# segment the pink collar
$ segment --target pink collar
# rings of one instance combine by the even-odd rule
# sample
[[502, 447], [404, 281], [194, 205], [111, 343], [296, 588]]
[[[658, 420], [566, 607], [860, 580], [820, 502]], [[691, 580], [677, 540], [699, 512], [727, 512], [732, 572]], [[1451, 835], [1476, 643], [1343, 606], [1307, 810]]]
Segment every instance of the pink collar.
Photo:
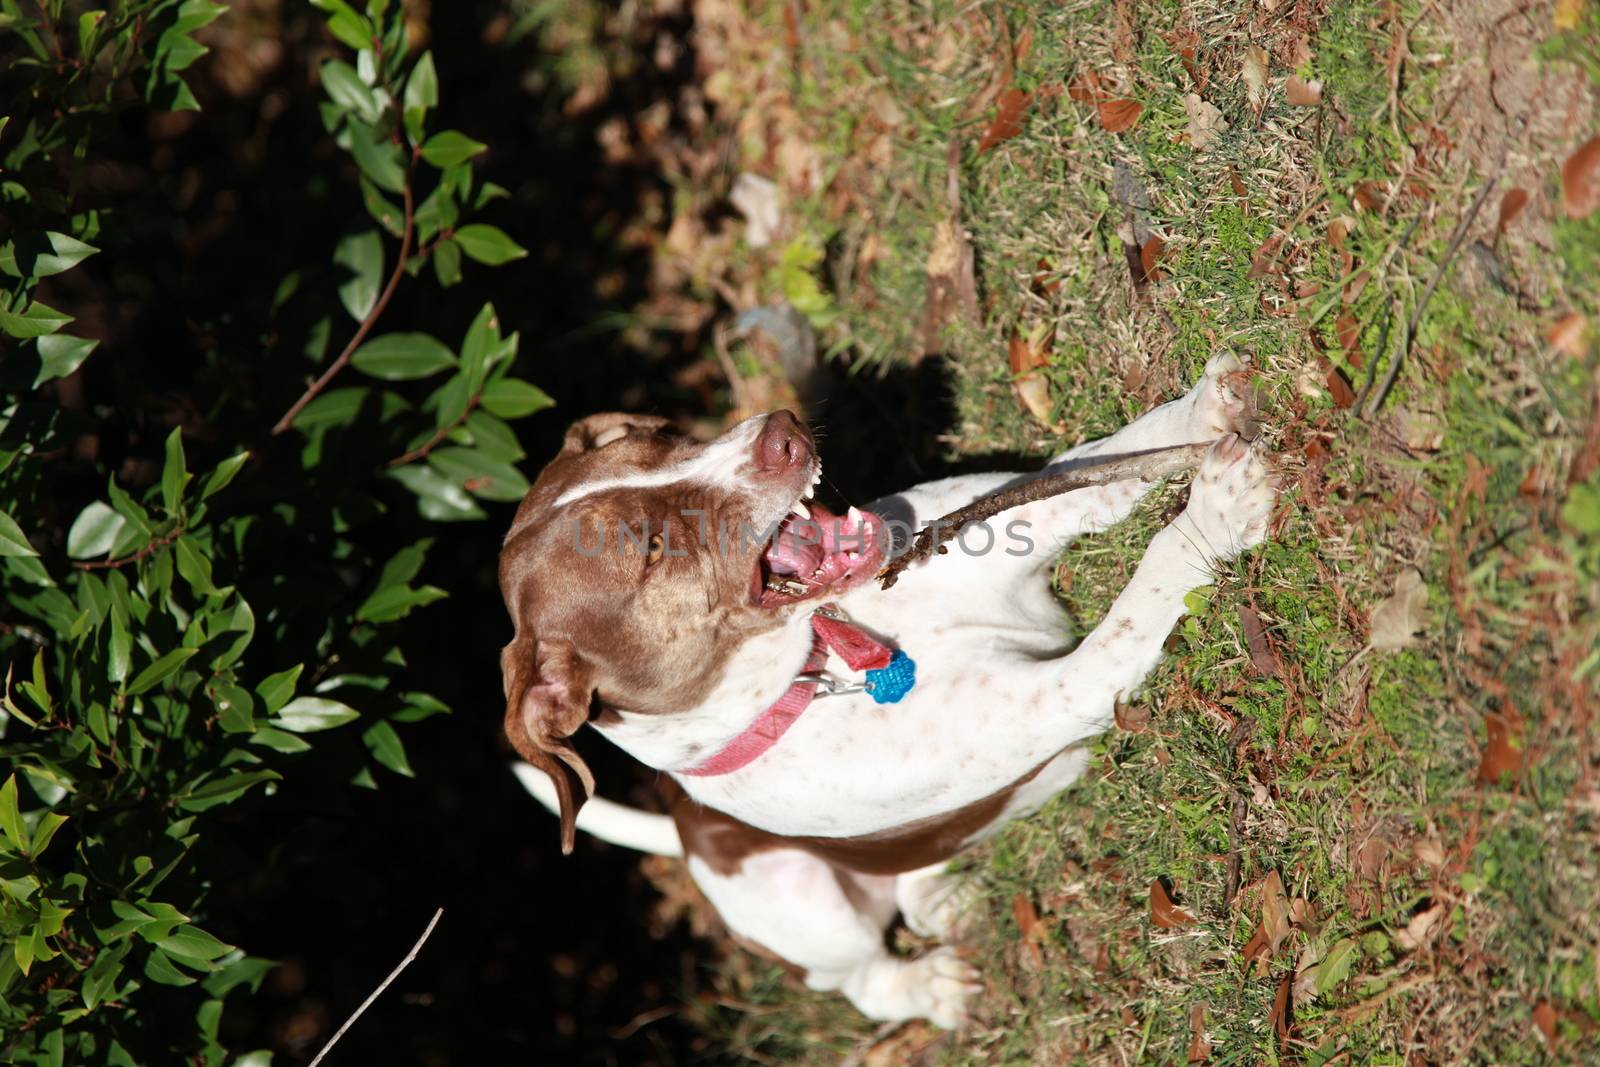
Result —
[[891, 651], [838, 614], [831, 604], [812, 613], [811, 622], [814, 635], [812, 649], [801, 674], [784, 693], [743, 731], [716, 753], [694, 767], [677, 773], [694, 776], [718, 776], [741, 769], [762, 755], [776, 743], [810, 705], [819, 685], [815, 675], [825, 666], [830, 650], [840, 656], [853, 671], [883, 668], [891, 662]]

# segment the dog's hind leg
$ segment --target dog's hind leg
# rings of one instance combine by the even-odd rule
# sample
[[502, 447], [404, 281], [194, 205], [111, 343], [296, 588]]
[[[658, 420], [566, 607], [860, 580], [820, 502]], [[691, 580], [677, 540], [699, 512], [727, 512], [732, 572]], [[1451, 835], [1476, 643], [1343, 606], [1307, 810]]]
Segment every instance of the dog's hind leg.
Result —
[[804, 851], [780, 849], [745, 856], [735, 872], [718, 873], [702, 857], [691, 855], [688, 864], [691, 875], [732, 931], [804, 970], [807, 987], [820, 991], [841, 990], [866, 1016], [883, 1022], [923, 1017], [943, 1027], [954, 1028], [964, 1020], [967, 1000], [981, 988], [976, 971], [945, 947], [911, 960], [894, 958], [885, 947], [885, 929], [896, 911], [895, 878], [851, 875]]

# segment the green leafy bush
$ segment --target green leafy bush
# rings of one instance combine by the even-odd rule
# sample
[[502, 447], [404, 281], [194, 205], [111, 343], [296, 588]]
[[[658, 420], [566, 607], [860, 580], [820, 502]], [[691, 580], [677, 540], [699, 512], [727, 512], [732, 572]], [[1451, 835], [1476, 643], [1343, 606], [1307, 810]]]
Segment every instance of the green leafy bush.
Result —
[[[220, 358], [203, 400], [210, 432], [196, 442], [177, 418], [158, 456], [126, 478], [91, 457], [92, 482], [77, 444], [94, 431], [93, 419], [59, 387], [96, 349], [39, 291], [106, 247], [126, 222], [113, 205], [81, 203], [82, 176], [115, 113], [134, 107], [180, 112], [200, 106], [183, 75], [207, 50], [193, 36], [227, 10], [211, 0], [132, 0], [75, 15], [59, 0], [0, 0], [0, 64], [27, 73], [0, 126], [0, 575], [6, 608], [0, 639], [6, 671], [0, 729], [0, 1059], [13, 1064], [227, 1062], [219, 1031], [225, 1002], [256, 988], [271, 964], [207, 932], [215, 889], [207, 864], [236, 807], [272, 803], [326, 731], [359, 732], [365, 757], [335, 766], [356, 785], [376, 786], [381, 770], [409, 776], [404, 725], [449, 710], [430, 694], [403, 688], [406, 657], [393, 624], [447, 594], [419, 580], [431, 540], [380, 551], [371, 533], [404, 507], [441, 522], [483, 518], [477, 500], [515, 501], [526, 489], [513, 421], [551, 404], [539, 389], [510, 375], [519, 344], [485, 304], [453, 345], [423, 332], [378, 332], [383, 311], [405, 285], [458, 285], [475, 264], [496, 267], [526, 254], [510, 236], [481, 217], [505, 190], [476, 180], [472, 160], [487, 147], [456, 130], [430, 128], [440, 89], [430, 54], [410, 55], [400, 3], [315, 0], [330, 34], [350, 51], [320, 66], [322, 125], [355, 166], [355, 193], [368, 218], [327, 244], [328, 265], [261, 282], [316, 373], [268, 434], [255, 416], [262, 398]], [[285, 365], [264, 372], [292, 378], [301, 368]], [[267, 1063], [262, 1051], [233, 1062]]]

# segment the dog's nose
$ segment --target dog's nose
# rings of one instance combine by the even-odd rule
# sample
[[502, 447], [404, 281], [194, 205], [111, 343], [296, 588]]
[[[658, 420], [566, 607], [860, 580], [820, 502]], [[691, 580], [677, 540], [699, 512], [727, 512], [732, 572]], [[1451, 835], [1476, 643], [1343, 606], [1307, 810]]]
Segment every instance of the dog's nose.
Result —
[[755, 456], [758, 468], [764, 472], [775, 473], [788, 472], [811, 460], [811, 445], [808, 436], [794, 415], [784, 409], [769, 414], [756, 442]]

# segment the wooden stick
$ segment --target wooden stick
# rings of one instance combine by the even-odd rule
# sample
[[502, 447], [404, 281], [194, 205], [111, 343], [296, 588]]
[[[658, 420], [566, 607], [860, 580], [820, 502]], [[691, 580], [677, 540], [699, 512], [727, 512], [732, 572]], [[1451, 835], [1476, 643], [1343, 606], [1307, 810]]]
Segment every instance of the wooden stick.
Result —
[[439, 907], [421, 935], [408, 953], [379, 985], [345, 1021], [310, 1063], [309, 1067], [317, 1067], [328, 1053], [364, 1012], [415, 958], [442, 916], [444, 908]]
[[1193, 468], [1212, 446], [1212, 442], [1201, 442], [1131, 453], [1123, 453], [1077, 461], [1066, 471], [1041, 477], [992, 493], [925, 526], [916, 536], [909, 550], [888, 563], [876, 576], [881, 589], [889, 589], [895, 584], [901, 572], [916, 561], [947, 552], [946, 543], [956, 538], [967, 525], [984, 521], [1012, 508], [1079, 489], [1127, 480], [1151, 481]]

